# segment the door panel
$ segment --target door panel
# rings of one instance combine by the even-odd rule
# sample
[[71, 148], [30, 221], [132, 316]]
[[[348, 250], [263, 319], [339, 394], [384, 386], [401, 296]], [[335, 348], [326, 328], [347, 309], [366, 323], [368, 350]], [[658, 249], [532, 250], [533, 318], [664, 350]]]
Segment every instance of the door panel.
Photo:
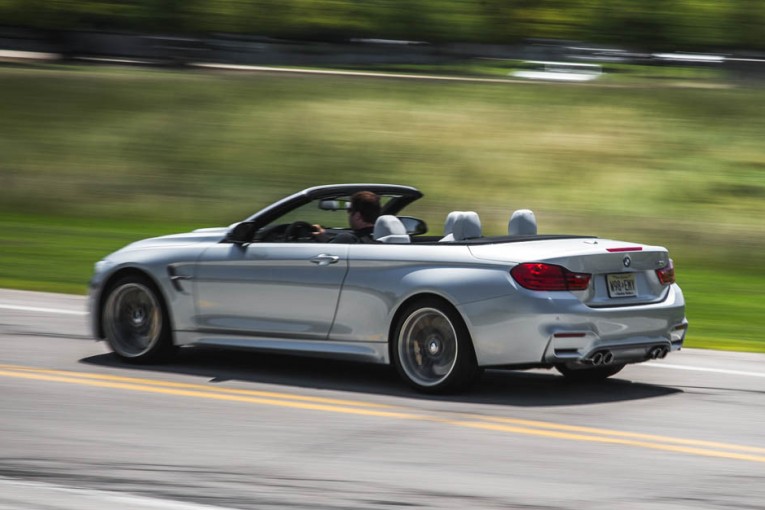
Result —
[[282, 337], [316, 339], [326, 339], [333, 321], [341, 286], [347, 271], [347, 245], [305, 243], [255, 243], [244, 246], [221, 244], [210, 248], [199, 259], [195, 274], [196, 325], [201, 330], [275, 338]]

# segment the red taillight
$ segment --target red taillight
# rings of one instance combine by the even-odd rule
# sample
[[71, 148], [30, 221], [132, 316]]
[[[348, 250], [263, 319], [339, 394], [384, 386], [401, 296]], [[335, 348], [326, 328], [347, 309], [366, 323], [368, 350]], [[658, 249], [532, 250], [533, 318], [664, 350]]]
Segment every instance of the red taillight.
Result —
[[586, 290], [589, 284], [591, 275], [586, 273], [574, 273], [560, 266], [542, 263], [523, 263], [514, 267], [510, 272], [513, 278], [523, 287], [530, 290], [547, 291], [573, 291]]
[[669, 259], [669, 262], [667, 266], [661, 269], [658, 269], [655, 271], [658, 277], [661, 284], [666, 285], [675, 283], [675, 272], [674, 265], [672, 259]]

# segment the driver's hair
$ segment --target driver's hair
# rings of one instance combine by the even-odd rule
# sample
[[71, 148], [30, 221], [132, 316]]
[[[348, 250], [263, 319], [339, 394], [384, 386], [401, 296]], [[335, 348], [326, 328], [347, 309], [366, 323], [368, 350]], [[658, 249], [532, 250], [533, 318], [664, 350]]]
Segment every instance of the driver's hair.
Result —
[[381, 211], [380, 199], [378, 195], [369, 191], [361, 191], [354, 193], [351, 197], [351, 202], [349, 210], [349, 213], [359, 212], [366, 223], [374, 223], [380, 215]]

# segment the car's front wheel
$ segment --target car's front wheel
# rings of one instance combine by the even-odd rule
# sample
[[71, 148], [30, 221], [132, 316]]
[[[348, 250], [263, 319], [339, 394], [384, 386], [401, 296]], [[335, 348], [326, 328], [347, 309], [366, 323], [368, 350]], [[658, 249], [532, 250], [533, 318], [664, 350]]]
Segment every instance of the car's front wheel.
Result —
[[118, 280], [109, 288], [102, 312], [102, 322], [107, 343], [116, 355], [125, 361], [147, 363], [165, 361], [172, 352], [173, 348], [168, 317], [160, 295], [154, 284], [145, 277], [137, 276], [127, 276]]
[[429, 393], [441, 393], [463, 390], [476, 380], [480, 372], [476, 360], [470, 335], [462, 319], [453, 308], [440, 300], [433, 298], [420, 300], [407, 306], [401, 314], [393, 334], [392, 357], [397, 370], [404, 380], [418, 390]]

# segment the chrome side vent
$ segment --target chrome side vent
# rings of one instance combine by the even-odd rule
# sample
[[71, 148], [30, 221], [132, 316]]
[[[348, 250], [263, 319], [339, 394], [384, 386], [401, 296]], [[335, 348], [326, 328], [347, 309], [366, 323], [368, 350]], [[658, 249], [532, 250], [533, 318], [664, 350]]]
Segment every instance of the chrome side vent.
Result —
[[171, 282], [176, 291], [181, 292], [185, 292], [185, 290], [180, 283], [184, 280], [188, 280], [192, 279], [192, 276], [178, 273], [178, 268], [174, 265], [168, 265], [167, 268], [168, 275]]

